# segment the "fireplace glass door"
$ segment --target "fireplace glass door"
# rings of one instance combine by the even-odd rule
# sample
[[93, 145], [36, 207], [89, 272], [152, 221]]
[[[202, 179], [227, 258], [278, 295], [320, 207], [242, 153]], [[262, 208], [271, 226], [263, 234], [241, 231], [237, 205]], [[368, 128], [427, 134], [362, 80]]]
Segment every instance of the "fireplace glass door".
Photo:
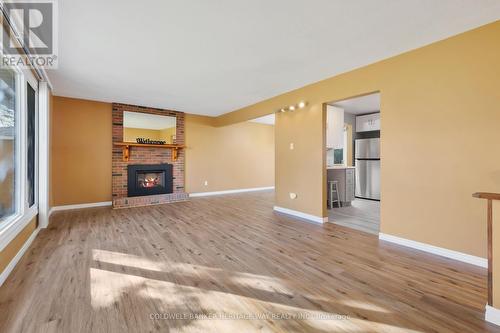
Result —
[[156, 188], [161, 187], [159, 188], [165, 187], [165, 175], [163, 171], [161, 172], [138, 172], [137, 175], [137, 186], [140, 188]]
[[127, 184], [129, 197], [142, 196], [173, 193], [173, 165], [169, 164], [156, 164], [154, 165], [128, 165], [128, 179]]

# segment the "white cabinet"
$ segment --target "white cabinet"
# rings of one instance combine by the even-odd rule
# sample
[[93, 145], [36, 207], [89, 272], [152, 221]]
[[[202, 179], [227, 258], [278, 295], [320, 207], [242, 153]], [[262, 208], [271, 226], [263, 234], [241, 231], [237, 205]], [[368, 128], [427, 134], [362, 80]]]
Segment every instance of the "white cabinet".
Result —
[[343, 148], [344, 144], [344, 109], [328, 105], [327, 108], [327, 126], [326, 141], [327, 148], [338, 149]]
[[373, 113], [375, 114], [370, 114], [356, 117], [356, 132], [364, 132], [371, 131], [380, 130], [380, 113]]

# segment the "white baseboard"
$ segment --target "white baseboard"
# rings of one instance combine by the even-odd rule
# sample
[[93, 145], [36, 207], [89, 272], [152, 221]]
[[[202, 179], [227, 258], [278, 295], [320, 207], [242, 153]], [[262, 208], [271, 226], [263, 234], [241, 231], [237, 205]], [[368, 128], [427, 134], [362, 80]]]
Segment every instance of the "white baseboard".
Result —
[[275, 211], [289, 215], [308, 220], [313, 222], [322, 224], [323, 223], [328, 222], [328, 217], [322, 217], [309, 214], [298, 211], [293, 210], [277, 206], [274, 206], [274, 211]]
[[83, 204], [65, 205], [52, 207], [49, 212], [49, 216], [54, 212], [58, 211], [71, 210], [78, 209], [91, 208], [98, 207], [111, 206], [113, 202], [109, 201], [104, 202], [88, 203]]
[[207, 192], [203, 192], [193, 193], [189, 194], [189, 197], [197, 197], [210, 196], [228, 194], [240, 193], [247, 192], [260, 191], [269, 190], [273, 190], [275, 186], [270, 186], [272, 187], [263, 187], [251, 188], [241, 189], [227, 190], [221, 191]]
[[488, 262], [486, 258], [479, 257], [467, 254], [460, 252], [439, 247], [428, 244], [415, 241], [386, 234], [383, 233], [379, 233], [379, 239], [385, 241], [408, 247], [419, 250], [438, 255], [470, 264], [481, 267], [487, 268]]
[[38, 233], [41, 230], [38, 228], [33, 231], [33, 232], [18, 252], [1, 273], [0, 276], [0, 286], [2, 285], [20, 260], [31, 244], [36, 237]]
[[500, 326], [500, 310], [488, 305], [486, 305], [485, 318], [486, 321], [493, 324], [498, 325]]

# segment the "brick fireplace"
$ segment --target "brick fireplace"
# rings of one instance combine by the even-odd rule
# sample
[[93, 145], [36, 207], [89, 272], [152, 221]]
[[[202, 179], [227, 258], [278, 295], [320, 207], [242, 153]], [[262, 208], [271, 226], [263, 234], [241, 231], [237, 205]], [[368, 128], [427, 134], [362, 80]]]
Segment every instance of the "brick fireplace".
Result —
[[[122, 208], [143, 206], [174, 202], [187, 200], [188, 196], [184, 188], [185, 156], [184, 148], [177, 151], [177, 159], [173, 162], [172, 157], [173, 150], [160, 147], [136, 146], [129, 150], [128, 162], [123, 159], [123, 147], [115, 144], [123, 142], [123, 111], [135, 112], [176, 117], [176, 132], [174, 144], [184, 145], [184, 113], [175, 111], [123, 104], [113, 103], [112, 108], [112, 138], [113, 142], [112, 171], [112, 194], [113, 208]], [[129, 184], [132, 180], [137, 188], [129, 194]], [[128, 172], [134, 172], [133, 176]]]

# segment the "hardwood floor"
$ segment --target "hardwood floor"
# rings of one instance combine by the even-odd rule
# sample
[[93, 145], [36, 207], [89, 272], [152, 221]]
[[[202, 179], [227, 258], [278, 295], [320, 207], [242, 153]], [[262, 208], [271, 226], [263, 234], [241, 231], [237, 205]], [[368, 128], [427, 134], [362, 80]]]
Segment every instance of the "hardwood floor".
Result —
[[329, 221], [333, 223], [354, 229], [378, 235], [380, 227], [380, 202], [369, 200], [356, 198], [352, 203], [351, 206], [339, 207], [335, 207], [332, 209], [328, 209]]
[[42, 231], [19, 264], [0, 290], [0, 332], [254, 332], [500, 332], [500, 328], [483, 322], [483, 313], [486, 300], [486, 270], [379, 241], [376, 236], [332, 224], [318, 225], [272, 213], [273, 192], [259, 192], [246, 194], [199, 198], [186, 202], [158, 206], [120, 210], [106, 208], [54, 213], [49, 228]]

